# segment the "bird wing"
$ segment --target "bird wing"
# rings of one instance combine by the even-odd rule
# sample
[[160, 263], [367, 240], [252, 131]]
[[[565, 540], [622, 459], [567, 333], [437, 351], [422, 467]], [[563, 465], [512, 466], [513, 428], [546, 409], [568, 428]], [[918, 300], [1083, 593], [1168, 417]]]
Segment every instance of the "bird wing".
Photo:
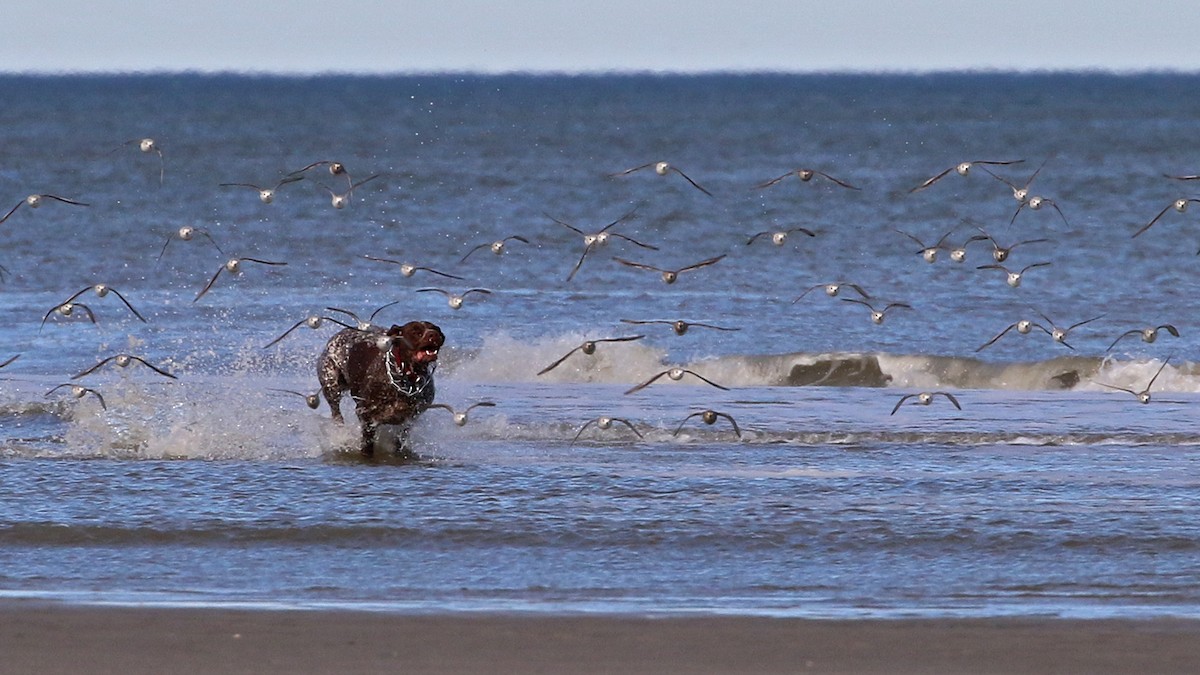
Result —
[[948, 392], [938, 391], [933, 394], [939, 394], [947, 398], [957, 409], [962, 410], [960, 403], [954, 395]]
[[[1154, 224], [1173, 207], [1173, 203], [1165, 207], [1152, 219], [1133, 234], [1131, 238], [1135, 238], [1150, 228]], [[1, 219], [0, 222], [4, 222]]]
[[697, 416], [703, 415], [704, 411], [697, 411], [699, 412], [694, 412], [688, 415], [681, 421], [677, 427], [677, 429], [673, 432], [673, 436], [677, 436], [687, 421]]
[[712, 197], [712, 193], [697, 183], [677, 167], [671, 166], [670, 169], [685, 178], [691, 185], [705, 194]]
[[719, 389], [728, 391], [729, 388], [716, 383], [693, 371], [684, 369], [684, 372], [698, 378], [706, 383]]
[[890, 415], [894, 415], [899, 409], [903, 404], [907, 400], [917, 395], [915, 394], [906, 394], [901, 397], [895, 405]]
[[537, 375], [539, 376], [555, 368], [566, 360], [577, 351], [582, 350], [582, 344], [572, 349], [555, 361], [538, 372]]
[[678, 272], [688, 271], [712, 265], [720, 261], [725, 258], [728, 254], [724, 254], [681, 268]]
[[90, 206], [90, 204], [85, 203], [74, 200], [51, 194], [42, 194], [41, 197], [51, 199], [68, 204], [82, 206]]
[[796, 172], [794, 171], [790, 171], [780, 176], [769, 180], [754, 186], [754, 189], [764, 189], [775, 185]]
[[950, 167], [923, 182], [917, 186], [909, 190], [910, 194], [920, 191], [927, 188], [952, 171], [956, 167]]
[[598, 418], [595, 418], [584, 423], [577, 432], [575, 436], [572, 440], [570, 445], [573, 445], [587, 428], [594, 423], [598, 422]]
[[580, 268], [589, 252], [593, 249], [594, 244], [587, 244], [585, 247], [579, 259], [574, 266], [566, 279], [567, 283], [571, 281]]
[[655, 246], [643, 243], [623, 234], [611, 231], [610, 236], [616, 237], [634, 244], [644, 249], [657, 251], [660, 249]]
[[606, 338], [593, 340], [593, 342], [599, 343], [600, 342], [625, 342], [639, 340], [644, 338], [644, 335], [636, 335], [632, 336], [627, 336], [612, 338]]
[[148, 322], [129, 302], [121, 293], [112, 287], [108, 287], [108, 290], [118, 297], [133, 314], [143, 322]]
[[814, 173], [823, 177], [831, 181], [840, 186], [850, 189], [857, 190], [861, 190], [861, 188], [857, 187], [823, 172], [814, 170]]
[[270, 261], [254, 258], [244, 257], [239, 259], [242, 261], [246, 261], [261, 264], [275, 266], [285, 266], [288, 264], [285, 262]]
[[981, 351], [994, 343], [1018, 325], [1015, 323], [1010, 325], [999, 333], [983, 344], [974, 351], [978, 352]]
[[669, 371], [664, 370], [653, 376], [644, 382], [633, 387], [625, 392], [626, 395], [636, 392], [647, 387], [665, 375], [667, 375]]
[[356, 183], [352, 184], [348, 190], [348, 194], [359, 187], [379, 177], [382, 174], [375, 174]]
[[623, 259], [615, 256], [613, 259], [622, 264], [631, 267], [653, 271], [661, 273], [667, 271], [647, 264], [639, 263]]
[[89, 368], [71, 377], [72, 380], [79, 379], [94, 372], [117, 357], [114, 355], [103, 359]]
[[735, 419], [730, 415], [726, 413], [720, 412], [715, 412], [719, 417], [723, 417], [728, 420], [731, 424], [734, 430], [736, 435], [741, 439], [741, 432], [739, 427]]
[[307, 318], [297, 322], [290, 328], [267, 344], [262, 347], [266, 349], [278, 343], [293, 331], [303, 325], [307, 322]]
[[24, 200], [21, 200], [4, 215], [0, 220], [0, 225], [4, 222], [20, 208], [25, 202]]
[[225, 268], [223, 264], [208, 282], [202, 290], [198, 293], [193, 302], [197, 301], [209, 291]]
[[627, 175], [632, 173], [638, 171], [655, 166], [658, 162], [650, 162], [645, 164], [607, 175], [608, 177], [613, 178]]
[[1141, 334], [1141, 329], [1133, 329], [1128, 331], [1127, 331], [1115, 339], [1105, 351], [1107, 352], [1112, 350], [1118, 342], [1119, 342], [1124, 338], [1131, 335], [1137, 334]]
[[695, 327], [699, 327], [718, 330], [723, 331], [739, 331], [741, 328], [729, 327], [725, 327], [711, 324], [703, 323], [692, 323], [691, 326]]
[[132, 355], [129, 357], [163, 376], [173, 379], [178, 379], [175, 375], [165, 371], [150, 363], [140, 357]]

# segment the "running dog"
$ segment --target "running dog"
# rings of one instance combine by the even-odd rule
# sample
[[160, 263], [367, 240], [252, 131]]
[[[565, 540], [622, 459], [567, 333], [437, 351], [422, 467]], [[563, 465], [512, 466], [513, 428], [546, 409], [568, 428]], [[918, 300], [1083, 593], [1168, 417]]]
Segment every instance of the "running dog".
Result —
[[361, 452], [365, 456], [373, 456], [380, 425], [395, 425], [400, 428], [394, 449], [396, 456], [412, 457], [407, 445], [408, 431], [415, 419], [432, 404], [435, 393], [433, 378], [439, 351], [446, 339], [437, 324], [415, 320], [402, 326], [393, 325], [388, 330], [372, 327], [365, 330], [347, 328], [337, 333], [328, 341], [317, 363], [317, 373], [323, 395], [336, 422], [344, 422], [339, 404], [345, 392], [349, 392], [356, 405], [356, 413], [362, 428]]

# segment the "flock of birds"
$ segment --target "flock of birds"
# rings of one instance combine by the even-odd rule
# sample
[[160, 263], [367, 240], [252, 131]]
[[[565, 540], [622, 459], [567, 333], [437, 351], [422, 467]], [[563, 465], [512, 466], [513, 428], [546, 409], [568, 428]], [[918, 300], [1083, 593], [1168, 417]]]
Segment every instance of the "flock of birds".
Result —
[[[1053, 264], [1047, 260], [1009, 267], [1013, 250], [1051, 241], [1043, 237], [1003, 243], [980, 226], [971, 226], [977, 232], [951, 243], [960, 228], [956, 227], [932, 243], [897, 228], [897, 234], [916, 245], [915, 251], [925, 262], [934, 263], [942, 253], [955, 262], [964, 262], [968, 245], [988, 246], [993, 261], [976, 269], [999, 271], [1008, 287], [1018, 288], [1028, 273]], [[219, 183], [220, 188], [253, 190], [264, 205], [273, 203], [281, 189], [307, 180], [329, 195], [331, 207], [342, 210], [354, 201], [355, 191], [380, 177], [380, 173], [355, 181], [342, 162], [320, 159], [264, 185], [239, 182]], [[968, 176], [976, 168], [1010, 189], [1015, 205], [1010, 224], [1025, 210], [1036, 211], [1048, 206], [1067, 224], [1066, 213], [1054, 199], [1032, 193], [1032, 186], [1045, 162], [1022, 182], [1000, 175], [1025, 160], [962, 161], [937, 173], [908, 190], [910, 194], [927, 190], [951, 175]], [[635, 216], [637, 208], [591, 232], [547, 213], [548, 220], [582, 238], [583, 250], [565, 278], [570, 283], [588, 258], [612, 240], [620, 240], [648, 252], [659, 248], [615, 229]], [[872, 323], [883, 324], [891, 311], [914, 309], [907, 302], [879, 302], [861, 283], [839, 280], [810, 286], [791, 301], [796, 304], [815, 291], [865, 308]], [[135, 363], [164, 378], [177, 379], [169, 370], [137, 355], [120, 353], [109, 356], [44, 393], [48, 397], [64, 392], [76, 398], [92, 396], [107, 410], [101, 391], [76, 382], [112, 364], [124, 369]], [[138, 321], [148, 321], [122, 293], [105, 283], [95, 283], [79, 290], [44, 312], [39, 331], [53, 318], [67, 319], [81, 315], [92, 323], [98, 323], [93, 307], [79, 300], [91, 292], [98, 300], [113, 294]], [[1036, 309], [1039, 320], [1017, 320], [976, 348], [978, 353], [1015, 331], [1019, 336], [1041, 331], [1066, 348], [1075, 349], [1067, 340], [1073, 330], [1102, 318], [1101, 314], [1062, 327]], [[328, 314], [314, 314], [301, 319], [265, 346], [272, 347], [300, 328], [319, 329], [329, 324], [357, 330], [373, 330], [377, 314], [397, 301], [379, 307], [365, 320], [349, 310], [327, 306]], [[612, 257], [620, 265], [657, 274], [664, 284], [674, 284], [683, 276], [723, 262], [726, 253], [670, 269], [621, 257]], [[229, 256], [191, 300], [197, 303], [216, 288], [223, 275], [241, 275], [245, 266], [285, 266], [285, 262], [245, 256]], [[644, 334], [596, 338], [584, 341], [538, 371], [539, 377], [576, 358], [593, 356], [601, 346], [644, 340]], [[806, 183], [819, 179], [845, 191], [862, 189], [816, 168], [797, 168], [757, 184], [755, 189], [767, 190], [790, 178]], [[624, 392], [632, 395], [665, 378], [678, 382], [686, 377], [721, 390], [729, 389], [698, 371], [676, 366], [659, 371]], [[676, 176], [709, 198], [713, 193], [676, 166], [660, 160], [610, 174], [613, 179], [648, 170], [661, 177]], [[22, 207], [35, 210], [49, 203], [86, 208], [87, 202], [55, 194], [32, 194], [18, 202], [0, 220], [0, 225], [15, 217]], [[395, 259], [364, 255], [365, 260], [395, 266], [404, 278], [420, 274], [464, 282], [463, 276]], [[637, 326], [666, 325], [678, 336], [694, 328], [715, 331], [735, 331], [739, 328], [676, 319], [668, 320], [620, 319], [624, 323]], [[906, 405], [929, 406], [940, 397], [961, 411], [960, 399], [947, 390], [904, 393], [890, 412], [894, 415]], [[708, 426], [725, 420], [738, 438], [743, 429], [729, 412], [706, 409], [689, 412], [673, 431], [676, 436], [695, 418]], [[157, 256], [161, 261], [173, 241], [188, 242], [200, 236], [221, 255], [227, 255], [210, 232], [188, 224], [168, 236]], [[817, 237], [815, 231], [802, 227], [757, 232], [744, 241], [747, 247], [763, 241], [781, 247], [793, 236]], [[633, 420], [602, 415], [582, 423], [571, 442], [575, 443], [592, 427], [605, 432], [619, 425], [642, 437]], [[460, 260], [462, 264], [478, 252], [506, 253], [513, 244], [532, 245], [528, 238], [515, 234], [471, 247]], [[488, 296], [492, 291], [480, 287], [455, 293], [439, 287], [423, 287], [415, 292], [442, 294], [451, 310], [462, 309], [472, 296]], [[1152, 344], [1164, 333], [1180, 337], [1175, 325], [1163, 324], [1124, 331], [1108, 347], [1109, 352], [1122, 340], [1133, 336]], [[465, 426], [473, 409], [496, 407], [495, 401], [478, 401], [459, 409], [440, 402], [431, 407], [449, 412], [455, 425]], [[1131, 236], [1142, 235], [1171, 211], [1182, 213], [1197, 199], [1179, 198], [1166, 206]], [[160, 186], [166, 173], [162, 149], [152, 138], [127, 141], [144, 153], [157, 155]], [[1149, 403], [1153, 385], [1170, 360], [1169, 356], [1143, 389], [1134, 390], [1100, 382], [1101, 386], [1130, 393], [1141, 403]], [[283, 389], [270, 390], [302, 398], [309, 408], [318, 409], [320, 396]], [[330, 188], [316, 173], [321, 170], [340, 185]], [[20, 357], [19, 353], [0, 363], [0, 370], [11, 365]], [[1200, 180], [1198, 175], [1167, 176], [1182, 181]], [[844, 291], [852, 291], [855, 297], [844, 297]], [[0, 275], [10, 272], [0, 265]]]

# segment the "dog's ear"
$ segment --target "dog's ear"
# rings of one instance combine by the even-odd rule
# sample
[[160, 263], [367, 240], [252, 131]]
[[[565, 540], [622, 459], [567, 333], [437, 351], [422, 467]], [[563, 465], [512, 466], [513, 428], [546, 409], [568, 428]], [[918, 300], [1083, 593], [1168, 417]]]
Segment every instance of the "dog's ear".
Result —
[[386, 331], [386, 335], [393, 336], [400, 335], [404, 329], [401, 326], [393, 325]]

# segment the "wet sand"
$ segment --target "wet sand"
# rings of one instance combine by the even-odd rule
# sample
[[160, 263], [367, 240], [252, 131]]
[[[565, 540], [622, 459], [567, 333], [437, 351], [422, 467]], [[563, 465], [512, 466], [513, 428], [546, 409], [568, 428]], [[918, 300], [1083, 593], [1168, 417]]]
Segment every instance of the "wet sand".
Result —
[[401, 615], [365, 612], [273, 611], [91, 607], [16, 601], [0, 604], [0, 672], [59, 673], [356, 673], [379, 672], [430, 673], [788, 673], [1200, 673], [1200, 621], [1175, 620], [943, 619], [846, 621], [733, 617], [646, 618], [619, 616], [562, 616], [486, 614]]

